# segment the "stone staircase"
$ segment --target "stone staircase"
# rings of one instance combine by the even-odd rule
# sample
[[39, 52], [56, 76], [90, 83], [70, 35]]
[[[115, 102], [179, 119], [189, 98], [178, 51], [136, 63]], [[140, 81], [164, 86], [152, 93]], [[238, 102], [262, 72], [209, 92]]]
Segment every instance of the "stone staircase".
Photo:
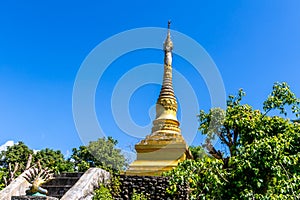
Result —
[[54, 179], [43, 185], [42, 187], [48, 190], [48, 196], [55, 197], [59, 199], [78, 181], [83, 174], [84, 173], [60, 173], [62, 174], [55, 175]]

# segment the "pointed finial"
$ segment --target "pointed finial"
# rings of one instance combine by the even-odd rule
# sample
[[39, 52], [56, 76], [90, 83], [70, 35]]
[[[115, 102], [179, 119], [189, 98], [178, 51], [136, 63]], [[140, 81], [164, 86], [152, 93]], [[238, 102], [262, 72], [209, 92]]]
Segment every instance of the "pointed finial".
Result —
[[173, 42], [171, 41], [170, 30], [171, 21], [169, 19], [168, 24], [168, 30], [167, 37], [164, 43], [164, 50], [169, 52], [172, 51], [173, 47]]

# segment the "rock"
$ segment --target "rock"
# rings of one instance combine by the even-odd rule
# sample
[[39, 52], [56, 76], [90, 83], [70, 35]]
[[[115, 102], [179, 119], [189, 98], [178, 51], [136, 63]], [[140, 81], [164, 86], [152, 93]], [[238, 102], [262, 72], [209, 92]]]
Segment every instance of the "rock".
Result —
[[58, 198], [45, 196], [13, 196], [12, 195], [11, 200], [58, 200]]

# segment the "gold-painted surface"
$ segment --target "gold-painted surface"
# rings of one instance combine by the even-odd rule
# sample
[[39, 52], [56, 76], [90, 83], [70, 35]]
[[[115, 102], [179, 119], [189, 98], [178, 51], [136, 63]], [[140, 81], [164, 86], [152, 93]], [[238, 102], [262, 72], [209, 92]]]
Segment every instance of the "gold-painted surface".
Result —
[[177, 119], [177, 110], [178, 106], [173, 87], [172, 80], [172, 57], [173, 43], [170, 34], [170, 23], [169, 21], [167, 37], [164, 43], [164, 50], [165, 54], [164, 59], [164, 70], [162, 87], [156, 104], [156, 118], [153, 122], [151, 134], [146, 136], [146, 138], [135, 145], [135, 147], [137, 154], [137, 160], [130, 164], [129, 169], [124, 173], [127, 175], [161, 175], [162, 172], [170, 170], [177, 166], [179, 162], [192, 157], [187, 145], [181, 133], [179, 121]]

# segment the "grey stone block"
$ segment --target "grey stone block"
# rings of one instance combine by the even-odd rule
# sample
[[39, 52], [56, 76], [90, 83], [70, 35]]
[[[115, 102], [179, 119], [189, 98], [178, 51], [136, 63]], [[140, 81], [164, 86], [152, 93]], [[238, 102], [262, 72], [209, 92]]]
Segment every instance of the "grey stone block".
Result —
[[58, 200], [58, 198], [45, 196], [13, 196], [12, 195], [11, 200]]

